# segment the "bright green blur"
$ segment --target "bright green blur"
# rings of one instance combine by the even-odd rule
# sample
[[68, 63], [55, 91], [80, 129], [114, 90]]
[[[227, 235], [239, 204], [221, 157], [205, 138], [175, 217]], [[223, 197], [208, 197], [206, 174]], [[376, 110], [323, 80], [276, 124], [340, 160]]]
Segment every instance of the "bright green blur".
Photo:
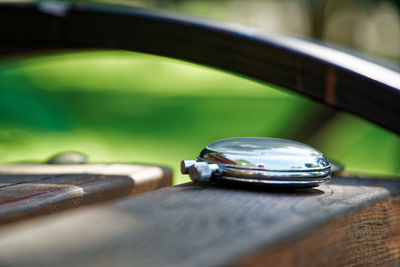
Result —
[[[56, 152], [75, 150], [88, 154], [91, 162], [122, 162], [164, 165], [174, 169], [176, 184], [189, 180], [178, 172], [181, 159], [194, 159], [205, 145], [222, 138], [245, 136], [285, 137], [291, 129], [307, 122], [307, 117], [322, 108], [312, 101], [224, 72], [180, 61], [142, 54], [118, 51], [97, 51], [25, 58], [5, 61], [0, 65], [0, 162], [43, 161]], [[309, 141], [326, 155], [345, 162], [347, 170], [372, 174], [399, 175], [400, 138], [360, 119], [345, 114], [338, 116]]]

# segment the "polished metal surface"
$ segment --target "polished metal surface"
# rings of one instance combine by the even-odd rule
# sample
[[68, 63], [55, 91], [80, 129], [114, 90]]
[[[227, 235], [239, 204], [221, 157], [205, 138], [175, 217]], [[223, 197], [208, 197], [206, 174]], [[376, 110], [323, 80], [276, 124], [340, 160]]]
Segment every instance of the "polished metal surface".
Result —
[[244, 138], [235, 138], [220, 140], [209, 145], [202, 150], [196, 161], [182, 161], [181, 168], [183, 174], [189, 174], [192, 180], [202, 182], [206, 181], [246, 183], [251, 184], [271, 185], [273, 186], [312, 187], [326, 182], [330, 180], [331, 168], [329, 162], [321, 152], [307, 145], [298, 142], [282, 139], [251, 137]]

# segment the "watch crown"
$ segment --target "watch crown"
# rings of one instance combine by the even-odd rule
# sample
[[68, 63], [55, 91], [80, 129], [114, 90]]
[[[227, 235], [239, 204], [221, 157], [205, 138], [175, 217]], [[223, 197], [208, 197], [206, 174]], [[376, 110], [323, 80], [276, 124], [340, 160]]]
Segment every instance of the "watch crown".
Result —
[[198, 182], [204, 182], [209, 181], [210, 177], [211, 179], [212, 173], [211, 169], [209, 166], [206, 162], [196, 162], [196, 164], [192, 165], [189, 169], [189, 175], [192, 180]]
[[182, 160], [181, 163], [181, 173], [184, 174], [188, 174], [189, 172], [189, 168], [198, 162], [194, 160]]
[[209, 164], [205, 162], [196, 162], [196, 163], [192, 165], [189, 169], [189, 175], [192, 180], [198, 182], [205, 182], [209, 181], [212, 176], [217, 173], [218, 173], [219, 166], [216, 164]]

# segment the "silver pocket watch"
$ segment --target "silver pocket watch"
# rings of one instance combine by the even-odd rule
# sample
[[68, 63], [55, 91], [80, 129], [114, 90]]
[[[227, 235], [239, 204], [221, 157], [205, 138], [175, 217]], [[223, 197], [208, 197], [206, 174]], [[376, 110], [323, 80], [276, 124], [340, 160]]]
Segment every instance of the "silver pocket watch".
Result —
[[323, 154], [314, 148], [298, 142], [283, 139], [250, 137], [244, 138], [233, 138], [221, 140], [213, 143], [205, 147], [200, 153], [196, 160], [183, 160], [181, 163], [181, 170], [183, 174], [188, 174], [193, 181], [200, 182], [230, 182], [248, 184], [273, 186], [288, 187], [314, 187], [329, 181], [331, 174], [331, 167], [329, 162]]

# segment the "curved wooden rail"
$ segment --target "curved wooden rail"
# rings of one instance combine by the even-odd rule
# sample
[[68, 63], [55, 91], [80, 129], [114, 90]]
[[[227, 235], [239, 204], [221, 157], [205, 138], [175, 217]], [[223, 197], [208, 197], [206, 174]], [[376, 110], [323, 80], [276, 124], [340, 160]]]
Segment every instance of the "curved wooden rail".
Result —
[[147, 10], [132, 8], [124, 8], [87, 4], [45, 3], [37, 4], [0, 4], [0, 25], [8, 25], [0, 29], [0, 43], [6, 51], [13, 50], [51, 48], [79, 48], [88, 47], [126, 49], [182, 59], [220, 68], [283, 87], [305, 95], [327, 105], [359, 115], [396, 133], [400, 133], [400, 70], [396, 67], [385, 67], [354, 55], [313, 42], [299, 39], [262, 33], [251, 28], [156, 10]]

